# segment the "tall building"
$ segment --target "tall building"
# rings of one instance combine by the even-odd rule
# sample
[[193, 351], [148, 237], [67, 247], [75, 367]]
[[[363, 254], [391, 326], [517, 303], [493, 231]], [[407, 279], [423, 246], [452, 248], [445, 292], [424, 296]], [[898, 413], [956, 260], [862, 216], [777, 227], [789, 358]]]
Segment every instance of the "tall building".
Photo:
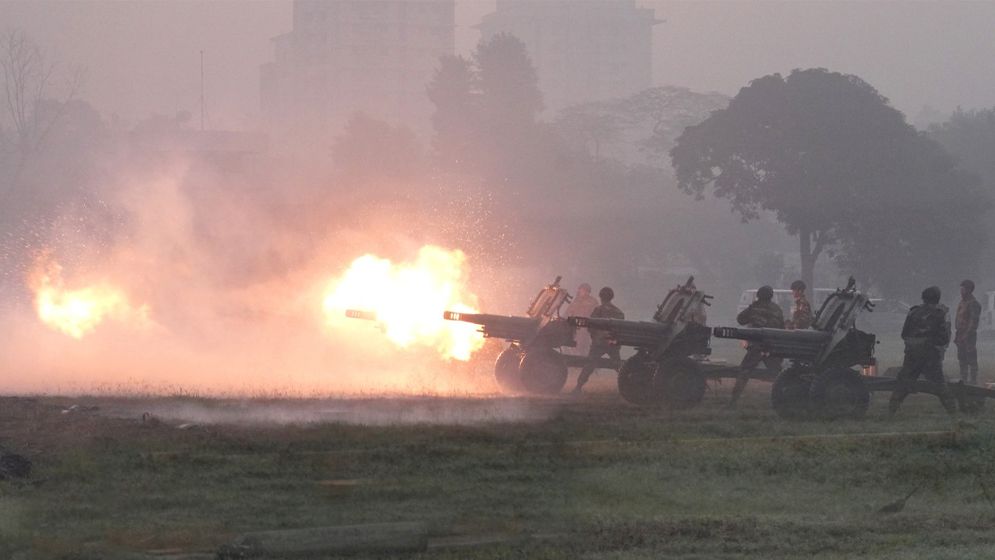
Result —
[[427, 131], [432, 110], [425, 91], [441, 56], [455, 54], [455, 0], [295, 0], [293, 4], [293, 30], [274, 39], [274, 61], [261, 67], [261, 93], [262, 113], [273, 132], [310, 133], [325, 137], [336, 134], [352, 113], [362, 111], [376, 118], [409, 125], [419, 131]]
[[652, 86], [652, 28], [658, 23], [653, 10], [637, 7], [634, 0], [497, 0], [496, 10], [485, 16], [479, 26], [483, 40], [503, 32], [511, 33], [524, 42], [536, 68], [547, 111], [554, 111], [579, 103], [627, 96]]

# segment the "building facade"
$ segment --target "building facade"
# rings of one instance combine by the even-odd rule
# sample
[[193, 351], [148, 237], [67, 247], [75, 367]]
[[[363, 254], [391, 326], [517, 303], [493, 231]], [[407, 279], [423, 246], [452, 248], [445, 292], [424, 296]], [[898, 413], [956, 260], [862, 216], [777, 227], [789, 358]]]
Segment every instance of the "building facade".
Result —
[[514, 35], [525, 43], [537, 71], [547, 111], [554, 112], [570, 105], [627, 96], [652, 87], [652, 29], [658, 23], [653, 10], [637, 7], [634, 0], [497, 0], [496, 10], [484, 17], [479, 27], [484, 40], [505, 32]]
[[441, 56], [455, 54], [455, 0], [295, 0], [293, 4], [293, 30], [274, 39], [274, 60], [261, 67], [261, 93], [262, 115], [273, 132], [310, 133], [323, 137], [336, 134], [352, 113], [362, 111], [375, 118], [408, 125], [420, 132], [427, 131], [432, 108], [425, 91]]

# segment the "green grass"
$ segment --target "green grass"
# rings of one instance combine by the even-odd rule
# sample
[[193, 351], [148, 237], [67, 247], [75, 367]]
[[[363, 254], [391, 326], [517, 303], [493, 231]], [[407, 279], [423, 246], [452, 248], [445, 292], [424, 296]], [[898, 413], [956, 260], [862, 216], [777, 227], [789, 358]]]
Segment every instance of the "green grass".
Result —
[[[35, 462], [34, 483], [0, 481], [0, 558], [102, 558], [155, 549], [212, 550], [241, 531], [409, 520], [429, 521], [433, 536], [498, 534], [554, 536], [515, 543], [456, 550], [435, 549], [417, 558], [657, 558], [663, 556], [710, 558], [849, 558], [987, 558], [995, 541], [995, 476], [995, 418], [981, 416], [977, 429], [958, 438], [908, 437], [805, 438], [816, 434], [856, 434], [948, 430], [951, 425], [934, 397], [911, 396], [897, 421], [884, 419], [882, 397], [862, 422], [781, 422], [766, 404], [767, 385], [757, 383], [739, 412], [723, 410], [729, 384], [708, 395], [700, 408], [680, 414], [640, 409], [622, 403], [603, 381], [602, 391], [578, 400], [530, 400], [528, 406], [544, 411], [539, 421], [461, 426], [423, 425], [368, 427], [326, 423], [297, 426], [206, 426], [183, 431], [167, 424], [147, 425], [135, 419], [59, 413], [66, 399], [0, 400], [0, 444], [27, 452]], [[899, 514], [879, 514], [877, 509], [922, 485]], [[197, 400], [207, 408], [225, 403]], [[85, 400], [105, 405], [110, 399]]]

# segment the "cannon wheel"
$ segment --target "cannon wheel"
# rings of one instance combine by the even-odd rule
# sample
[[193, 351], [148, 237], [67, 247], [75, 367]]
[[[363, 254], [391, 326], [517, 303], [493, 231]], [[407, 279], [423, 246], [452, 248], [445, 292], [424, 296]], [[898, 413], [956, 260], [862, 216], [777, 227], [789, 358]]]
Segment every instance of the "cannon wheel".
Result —
[[496, 381], [503, 391], [513, 393], [523, 391], [521, 368], [520, 370], [520, 364], [522, 357], [522, 350], [517, 344], [513, 344], [503, 350], [496, 360], [494, 369]]
[[831, 368], [817, 374], [812, 383], [810, 395], [821, 416], [828, 419], [844, 418], [849, 419], [861, 419], [866, 413], [870, 403], [870, 394], [859, 372], [846, 368]]
[[803, 420], [811, 418], [813, 414], [813, 404], [810, 398], [810, 389], [811, 385], [810, 370], [804, 367], [792, 366], [780, 373], [773, 383], [771, 391], [771, 404], [776, 413], [782, 418], [790, 420]]
[[539, 347], [527, 351], [521, 360], [520, 365], [522, 386], [530, 393], [555, 395], [561, 391], [567, 380], [568, 370], [561, 354], [553, 348], [547, 347]]
[[666, 359], [658, 366], [654, 382], [655, 388], [652, 392], [653, 397], [660, 399], [665, 406], [671, 409], [680, 410], [692, 408], [701, 402], [707, 389], [707, 384], [705, 378], [698, 370], [697, 364], [688, 357]]
[[656, 405], [660, 403], [660, 400], [654, 391], [654, 376], [658, 365], [651, 360], [647, 354], [640, 352], [624, 361], [618, 373], [617, 383], [620, 395], [630, 403], [642, 406]]

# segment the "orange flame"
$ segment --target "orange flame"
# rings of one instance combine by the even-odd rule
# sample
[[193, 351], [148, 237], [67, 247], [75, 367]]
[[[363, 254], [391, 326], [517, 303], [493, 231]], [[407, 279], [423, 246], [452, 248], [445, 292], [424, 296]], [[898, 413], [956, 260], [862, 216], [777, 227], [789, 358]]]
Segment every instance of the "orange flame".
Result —
[[332, 283], [326, 293], [323, 308], [329, 325], [355, 329], [355, 323], [341, 321], [346, 309], [359, 309], [375, 313], [376, 319], [382, 326], [386, 337], [400, 347], [405, 348], [415, 345], [434, 347], [444, 358], [466, 361], [474, 351], [484, 346], [484, 338], [475, 325], [443, 320], [443, 311], [475, 312], [477, 298], [465, 288], [465, 256], [463, 252], [429, 245], [421, 248], [414, 262], [393, 263], [389, 260], [368, 254], [354, 260], [342, 277]]
[[147, 305], [136, 307], [132, 305], [123, 291], [105, 282], [100, 282], [77, 289], [66, 289], [62, 274], [62, 267], [47, 255], [43, 255], [36, 261], [36, 265], [29, 279], [29, 285], [35, 295], [34, 301], [37, 314], [43, 323], [74, 338], [79, 339], [93, 330], [107, 318], [129, 323], [143, 325], [147, 325], [149, 309]]

